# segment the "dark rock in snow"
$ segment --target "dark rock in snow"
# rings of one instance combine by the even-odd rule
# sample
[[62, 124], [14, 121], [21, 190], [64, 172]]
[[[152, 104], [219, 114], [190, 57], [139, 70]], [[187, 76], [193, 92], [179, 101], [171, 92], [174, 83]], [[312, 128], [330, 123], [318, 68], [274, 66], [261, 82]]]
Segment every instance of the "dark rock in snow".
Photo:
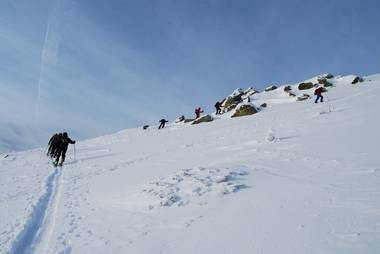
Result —
[[244, 94], [238, 94], [234, 96], [228, 96], [222, 105], [224, 109], [224, 112], [228, 112], [236, 107], [236, 105], [242, 102], [242, 95]]
[[328, 81], [327, 78], [323, 77], [319, 77], [321, 78], [318, 78], [318, 83], [324, 86], [325, 87], [330, 87], [334, 85]]
[[186, 119], [182, 122], [187, 123], [192, 122], [196, 119]]
[[232, 104], [230, 105], [226, 108], [224, 108], [224, 112], [228, 112], [236, 108], [237, 104]]
[[277, 86], [273, 85], [268, 87], [265, 89], [265, 92], [267, 92], [277, 89]]
[[259, 106], [262, 108], [266, 108], [267, 107], [267, 103], [264, 103]]
[[312, 82], [308, 82], [306, 83], [300, 83], [298, 87], [299, 90], [305, 90], [310, 89], [314, 87], [314, 84]]
[[306, 100], [310, 98], [310, 95], [306, 94], [301, 95], [303, 96], [298, 96], [297, 99], [297, 101], [301, 101]]
[[327, 81], [328, 80], [324, 77], [320, 77], [317, 79], [319, 84], [325, 84]]
[[183, 115], [179, 117], [175, 120], [175, 123], [179, 123], [184, 121], [185, 120], [185, 116]]
[[284, 88], [284, 92], [288, 92], [292, 90], [291, 86], [285, 86]]
[[359, 82], [363, 82], [364, 80], [362, 77], [356, 76], [352, 82], [352, 84], [357, 84]]
[[247, 89], [243, 92], [243, 95], [246, 97], [248, 97], [256, 93], [260, 93], [258, 91], [251, 87]]
[[238, 107], [235, 112], [231, 117], [238, 117], [250, 115], [257, 113], [257, 109], [252, 105], [248, 104], [245, 104]]
[[202, 116], [197, 119], [195, 119], [192, 123], [192, 125], [201, 123], [205, 122], [209, 122], [213, 121], [213, 118], [209, 115], [204, 115], [206, 116]]

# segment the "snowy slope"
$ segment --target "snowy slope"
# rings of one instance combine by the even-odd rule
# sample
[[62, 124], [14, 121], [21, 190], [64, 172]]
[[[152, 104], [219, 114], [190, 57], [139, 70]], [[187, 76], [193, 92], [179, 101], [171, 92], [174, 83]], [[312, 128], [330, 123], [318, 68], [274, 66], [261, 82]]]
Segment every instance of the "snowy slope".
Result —
[[327, 94], [329, 103], [314, 104], [312, 100], [297, 102], [280, 89], [253, 95], [253, 103], [267, 102], [269, 106], [255, 115], [233, 119], [223, 116], [212, 122], [198, 125], [172, 124], [162, 130], [129, 129], [115, 134], [81, 142], [76, 145], [76, 159], [71, 146], [65, 167], [54, 168], [40, 149], [10, 154], [0, 159], [0, 253], [290, 253], [380, 253], [380, 154], [378, 146], [380, 122], [377, 116], [380, 92], [380, 75], [367, 76], [365, 82], [351, 86], [352, 77], [340, 77], [333, 79], [334, 86]]

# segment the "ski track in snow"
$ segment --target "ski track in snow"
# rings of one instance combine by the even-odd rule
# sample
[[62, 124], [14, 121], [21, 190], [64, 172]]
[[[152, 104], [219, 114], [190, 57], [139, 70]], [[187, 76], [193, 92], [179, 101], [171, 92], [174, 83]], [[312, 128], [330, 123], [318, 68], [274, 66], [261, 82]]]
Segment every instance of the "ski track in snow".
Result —
[[34, 208], [23, 230], [17, 237], [13, 243], [9, 254], [29, 254], [34, 253], [40, 242], [46, 230], [47, 225], [49, 220], [49, 211], [54, 208], [52, 204], [57, 193], [59, 180], [62, 173], [62, 167], [56, 167], [53, 173], [49, 175], [46, 181], [46, 189], [45, 193], [41, 196]]

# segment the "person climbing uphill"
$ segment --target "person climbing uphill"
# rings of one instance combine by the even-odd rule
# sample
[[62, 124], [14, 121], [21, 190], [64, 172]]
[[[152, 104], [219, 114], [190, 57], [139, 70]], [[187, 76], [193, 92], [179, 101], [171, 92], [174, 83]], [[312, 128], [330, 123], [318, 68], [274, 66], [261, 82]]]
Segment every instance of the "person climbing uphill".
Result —
[[55, 144], [56, 142], [59, 138], [59, 134], [57, 133], [55, 133], [50, 139], [48, 143], [48, 147], [47, 154], [45, 155], [52, 157], [53, 155], [52, 151], [54, 150]]
[[[65, 161], [66, 154], [68, 147], [69, 144], [74, 144], [77, 142], [72, 140], [71, 140], [66, 132], [64, 132], [60, 138], [60, 141], [55, 155], [56, 157], [55, 166], [59, 165], [62, 166], [64, 161]], [[59, 164], [59, 160], [61, 156], [61, 161]]]
[[195, 110], [196, 118], [195, 116], [196, 119], [200, 117], [200, 114], [204, 112], [200, 107], [196, 108]]
[[61, 140], [63, 136], [63, 133], [59, 133], [57, 138], [55, 140], [54, 138], [53, 144], [52, 151], [51, 149], [50, 156], [52, 158], [56, 158], [57, 155], [59, 151]]
[[159, 128], [158, 129], [164, 128], [165, 127], [165, 123], [169, 122], [165, 119], [162, 119], [158, 122], [160, 122]]
[[215, 106], [216, 110], [216, 115], [221, 114], [221, 106], [222, 106], [220, 102], [218, 101], [217, 101], [214, 106]]
[[318, 100], [321, 99], [320, 101], [321, 103], [323, 102], [323, 98], [322, 93], [326, 90], [321, 86], [315, 90], [314, 93], [317, 97], [316, 98], [315, 103], [318, 103]]
[[49, 142], [51, 141], [48, 152], [48, 156], [52, 157], [50, 158], [55, 158], [57, 153], [58, 153], [59, 148], [63, 133], [58, 133], [60, 134], [55, 134]]

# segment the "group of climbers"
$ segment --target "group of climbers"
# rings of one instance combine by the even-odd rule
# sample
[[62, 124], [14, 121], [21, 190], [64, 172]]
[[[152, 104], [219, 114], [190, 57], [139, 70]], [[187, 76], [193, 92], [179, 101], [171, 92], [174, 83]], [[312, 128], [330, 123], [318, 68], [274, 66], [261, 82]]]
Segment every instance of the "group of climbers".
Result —
[[[53, 159], [55, 159], [54, 165], [56, 166], [58, 165], [62, 166], [65, 160], [68, 147], [69, 144], [75, 144], [75, 141], [70, 139], [65, 131], [64, 133], [57, 133], [52, 136], [48, 143], [48, 147], [47, 156], [49, 156]], [[314, 95], [316, 95], [315, 103], [318, 103], [319, 99], [322, 104], [324, 98], [322, 93], [328, 91], [323, 87], [321, 86], [314, 90]], [[222, 102], [217, 101], [214, 106], [216, 110], [216, 115], [222, 114]], [[203, 111], [199, 106], [195, 110], [195, 119], [198, 119]], [[158, 129], [163, 129], [168, 120], [162, 118], [159, 122], [160, 124]], [[146, 124], [143, 128], [145, 130], [150, 126]], [[184, 121], [184, 116], [183, 119]]]
[[[66, 132], [62, 133], [57, 133], [53, 135], [50, 139], [48, 143], [48, 147], [47, 156], [49, 156], [53, 159], [55, 159], [54, 165], [56, 166], [58, 165], [62, 166], [63, 162], [65, 161], [67, 149], [68, 149], [68, 144], [75, 144], [76, 141], [71, 140]], [[61, 158], [61, 162], [59, 163], [60, 158]]]
[[[67, 136], [69, 135], [66, 132], [62, 133], [57, 133], [52, 136], [48, 143], [48, 147], [47, 156], [49, 156], [53, 159], [55, 159], [54, 165], [56, 166], [58, 165], [62, 166], [64, 161], [65, 161], [67, 149], [69, 144], [75, 144], [76, 141], [72, 140]], [[318, 103], [318, 101], [323, 102], [323, 97], [322, 93], [327, 91], [324, 87], [321, 86], [314, 90], [314, 95], [316, 95], [315, 103]], [[216, 115], [222, 114], [222, 102], [217, 101], [214, 106], [216, 110]], [[199, 115], [204, 112], [199, 106], [195, 110], [195, 119], [197, 119], [201, 116]], [[168, 120], [162, 118], [159, 122], [160, 124], [158, 129], [163, 129]], [[146, 125], [142, 128], [145, 130], [150, 126]]]
[[[322, 104], [324, 96], [321, 94], [327, 91], [324, 87], [321, 86], [316, 89], [315, 89], [314, 93], [316, 96], [315, 104], [316, 103], [318, 103], [319, 99]], [[222, 113], [222, 103], [218, 101], [217, 101], [214, 106], [216, 110], [216, 115], [221, 115]], [[197, 107], [195, 110], [195, 119], [197, 119], [201, 116], [199, 115], [204, 112], [200, 107]], [[162, 119], [158, 122], [160, 122], [158, 129], [161, 129], [165, 127], [165, 123], [169, 122], [168, 121], [164, 119]], [[146, 129], [148, 128], [143, 128]]]

